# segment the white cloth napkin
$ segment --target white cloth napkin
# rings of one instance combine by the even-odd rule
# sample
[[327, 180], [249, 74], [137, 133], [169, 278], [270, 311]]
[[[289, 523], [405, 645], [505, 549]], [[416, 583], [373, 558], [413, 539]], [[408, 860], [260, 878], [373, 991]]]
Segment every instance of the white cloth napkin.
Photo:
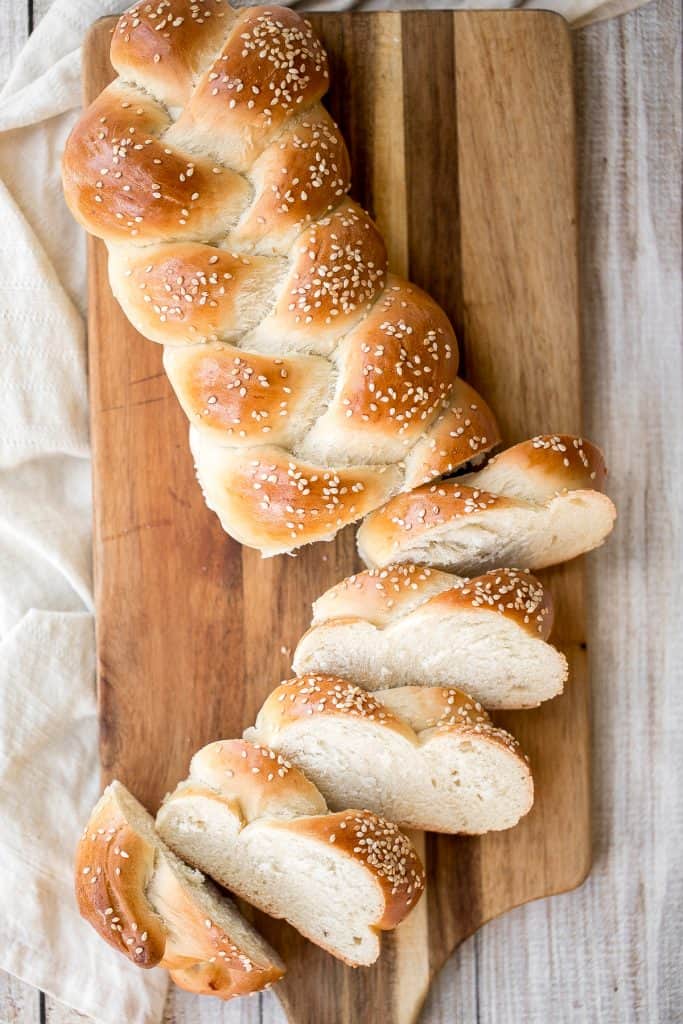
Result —
[[85, 338], [82, 315], [85, 305], [85, 242], [62, 201], [58, 159], [80, 103], [80, 45], [86, 28], [98, 17], [122, 6], [117, 0], [57, 1], [23, 51], [0, 97], [0, 311], [2, 360], [0, 458], [0, 966], [105, 1024], [156, 1024], [162, 1014], [168, 980], [162, 969], [143, 973], [103, 943], [78, 915], [73, 894], [72, 865], [75, 844], [99, 791], [96, 706], [94, 688], [94, 633], [90, 556], [90, 503]]

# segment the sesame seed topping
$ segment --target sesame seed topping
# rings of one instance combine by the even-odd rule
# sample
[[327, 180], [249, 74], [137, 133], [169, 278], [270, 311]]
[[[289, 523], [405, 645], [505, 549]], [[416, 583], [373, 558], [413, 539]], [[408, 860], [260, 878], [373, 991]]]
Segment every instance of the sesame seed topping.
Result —
[[[328, 82], [327, 58], [309, 24], [289, 9], [254, 8], [229, 17], [214, 37], [219, 0], [194, 0], [180, 9], [169, 0], [135, 4], [118, 22], [116, 40], [129, 69], [83, 117], [80, 142], [91, 154], [78, 206], [106, 240], [139, 252], [139, 266], [123, 268], [125, 294], [156, 339], [205, 348], [191, 383], [191, 420], [228, 450], [241, 446], [260, 449], [240, 498], [246, 514], [277, 534], [280, 546], [296, 547], [312, 538], [327, 537], [381, 503], [388, 491], [380, 478], [391, 467], [406, 468], [394, 454], [362, 469], [337, 469], [338, 459], [322, 454], [320, 466], [300, 462], [308, 436], [328, 410], [335, 415], [341, 450], [355, 437], [362, 452], [375, 452], [373, 431], [392, 434], [408, 452], [446, 408], [457, 368], [457, 344], [444, 313], [414, 286], [387, 282], [386, 248], [371, 218], [345, 197], [350, 185], [349, 159], [339, 130], [319, 104]], [[169, 77], [186, 74], [189, 40], [207, 24], [206, 50], [215, 56], [193, 82], [185, 110], [180, 112], [165, 98]], [[313, 373], [297, 356], [301, 347], [327, 360], [329, 379], [312, 388]], [[282, 344], [288, 357], [288, 384], [281, 387], [268, 363], [274, 346]], [[472, 455], [486, 447], [486, 438], [473, 430], [468, 411], [451, 431], [463, 430]], [[212, 346], [244, 346], [244, 362], [229, 367]], [[439, 467], [447, 466], [458, 436], [438, 440]], [[144, 66], [144, 77], [136, 84], [135, 68]], [[419, 521], [438, 514], [425, 510]]]

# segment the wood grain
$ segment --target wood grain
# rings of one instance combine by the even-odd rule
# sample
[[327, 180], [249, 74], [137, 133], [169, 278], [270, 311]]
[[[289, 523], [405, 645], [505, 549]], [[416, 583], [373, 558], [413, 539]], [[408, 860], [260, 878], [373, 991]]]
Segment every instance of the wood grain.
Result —
[[[508, 442], [550, 428], [580, 431], [576, 209], [570, 48], [565, 23], [550, 15], [418, 13], [314, 17], [330, 57], [333, 84], [329, 104], [349, 142], [355, 177], [354, 195], [378, 218], [399, 263], [443, 305], [459, 329], [468, 376], [497, 406]], [[185, 772], [192, 751], [213, 738], [240, 734], [274, 684], [289, 673], [289, 655], [309, 620], [310, 603], [321, 591], [357, 567], [352, 530], [346, 530], [332, 544], [305, 549], [298, 557], [267, 560], [229, 540], [203, 505], [187, 449], [185, 420], [160, 369], [160, 349], [134, 334], [107, 289], [104, 246], [90, 241], [90, 356], [95, 512], [95, 561], [102, 755], [105, 778], [120, 777], [152, 808]], [[570, 659], [573, 679], [564, 698], [533, 714], [500, 716], [530, 751], [537, 781], [537, 806], [518, 830], [469, 840], [428, 836], [424, 847], [430, 883], [421, 911], [385, 943], [384, 957], [370, 970], [354, 972], [333, 961], [283, 924], [261, 918], [259, 924], [289, 962], [287, 979], [276, 989], [292, 1022], [356, 1021], [362, 1006], [373, 1005], [384, 1021], [414, 1021], [432, 977], [455, 946], [488, 919], [521, 902], [579, 885], [589, 868], [588, 715], [584, 644], [583, 569], [579, 564], [550, 574], [558, 608], [558, 640]], [[94, 98], [111, 76], [107, 55], [111, 23], [98, 24], [86, 45], [86, 99]], [[401, 181], [392, 197], [376, 183]], [[376, 127], [387, 135], [377, 148], [372, 144]], [[563, 825], [569, 813], [573, 826], [569, 838]]]

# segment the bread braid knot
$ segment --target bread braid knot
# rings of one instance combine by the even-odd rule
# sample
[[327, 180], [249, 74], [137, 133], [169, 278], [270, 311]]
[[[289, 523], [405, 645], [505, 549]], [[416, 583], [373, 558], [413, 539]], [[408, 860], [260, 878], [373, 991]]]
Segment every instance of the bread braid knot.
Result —
[[349, 197], [350, 165], [344, 139], [320, 101], [329, 86], [327, 56], [308, 23], [290, 9], [271, 6], [234, 10], [223, 0], [153, 0], [137, 4], [120, 18], [112, 38], [111, 59], [119, 77], [87, 108], [68, 140], [62, 166], [66, 199], [79, 222], [108, 245], [111, 288], [131, 323], [144, 336], [164, 346], [164, 368], [188, 418], [197, 473], [207, 501], [231, 536], [270, 555], [328, 538], [396, 494], [448, 472], [490, 449], [498, 440], [494, 419], [475, 393], [457, 378], [457, 341], [446, 314], [422, 289], [388, 273], [385, 243], [372, 219]]

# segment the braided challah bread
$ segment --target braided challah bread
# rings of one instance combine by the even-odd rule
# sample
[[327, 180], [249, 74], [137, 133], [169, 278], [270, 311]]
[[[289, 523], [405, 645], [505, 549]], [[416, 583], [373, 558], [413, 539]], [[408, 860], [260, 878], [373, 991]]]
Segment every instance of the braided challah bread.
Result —
[[566, 658], [547, 641], [553, 622], [552, 596], [535, 577], [527, 573], [503, 568], [469, 580], [423, 566], [396, 565], [353, 575], [330, 589], [315, 602], [312, 625], [297, 645], [292, 664], [297, 675], [315, 673], [339, 676], [371, 690], [417, 685], [461, 688], [488, 708], [531, 708], [561, 693], [568, 674]]
[[77, 848], [75, 874], [76, 896], [80, 912], [106, 942], [141, 967], [166, 966], [177, 985], [192, 992], [228, 999], [262, 989], [284, 975], [284, 964], [221, 891], [177, 858], [156, 833], [152, 817], [119, 782], [114, 782], [107, 788], [94, 809]]
[[505, 450], [490, 460], [482, 470], [420, 487], [409, 494], [398, 495], [367, 518], [358, 531], [358, 550], [366, 565], [376, 567], [398, 562], [422, 563], [473, 576], [502, 565], [538, 569], [566, 561], [601, 545], [613, 528], [617, 510], [602, 490], [607, 471], [601, 451], [592, 443], [571, 435], [541, 435]]
[[388, 273], [385, 244], [371, 218], [346, 195], [350, 185], [349, 159], [341, 133], [319, 102], [329, 86], [326, 55], [307, 22], [290, 9], [267, 6], [235, 11], [223, 0], [158, 0], [137, 4], [121, 17], [113, 36], [110, 58], [119, 76], [84, 113], [67, 143], [63, 164], [64, 193], [77, 220], [108, 244], [111, 288], [131, 322], [144, 336], [165, 346], [164, 367], [194, 430], [192, 445], [200, 485], [227, 532], [268, 556], [327, 538], [400, 492], [449, 472], [489, 451], [499, 441], [495, 421], [479, 397], [456, 379], [458, 352], [454, 332], [444, 312], [421, 289]]
[[405, 918], [424, 890], [424, 870], [409, 840], [391, 823], [366, 810], [346, 810], [331, 814], [320, 791], [296, 767], [268, 748], [237, 739], [209, 744], [192, 757], [189, 777], [164, 802], [157, 816], [157, 828], [168, 845], [181, 857], [271, 916], [286, 919], [306, 937], [353, 967], [374, 963], [380, 952], [379, 931], [393, 929]]
[[451, 833], [477, 834], [513, 827], [533, 806], [533, 783], [528, 764], [512, 735], [494, 726], [479, 703], [454, 688], [409, 686], [369, 693], [351, 683], [333, 677], [309, 675], [280, 684], [269, 696], [260, 711], [254, 727], [245, 732], [245, 738], [267, 744], [300, 768], [317, 785], [334, 811], [358, 803], [404, 827]]

